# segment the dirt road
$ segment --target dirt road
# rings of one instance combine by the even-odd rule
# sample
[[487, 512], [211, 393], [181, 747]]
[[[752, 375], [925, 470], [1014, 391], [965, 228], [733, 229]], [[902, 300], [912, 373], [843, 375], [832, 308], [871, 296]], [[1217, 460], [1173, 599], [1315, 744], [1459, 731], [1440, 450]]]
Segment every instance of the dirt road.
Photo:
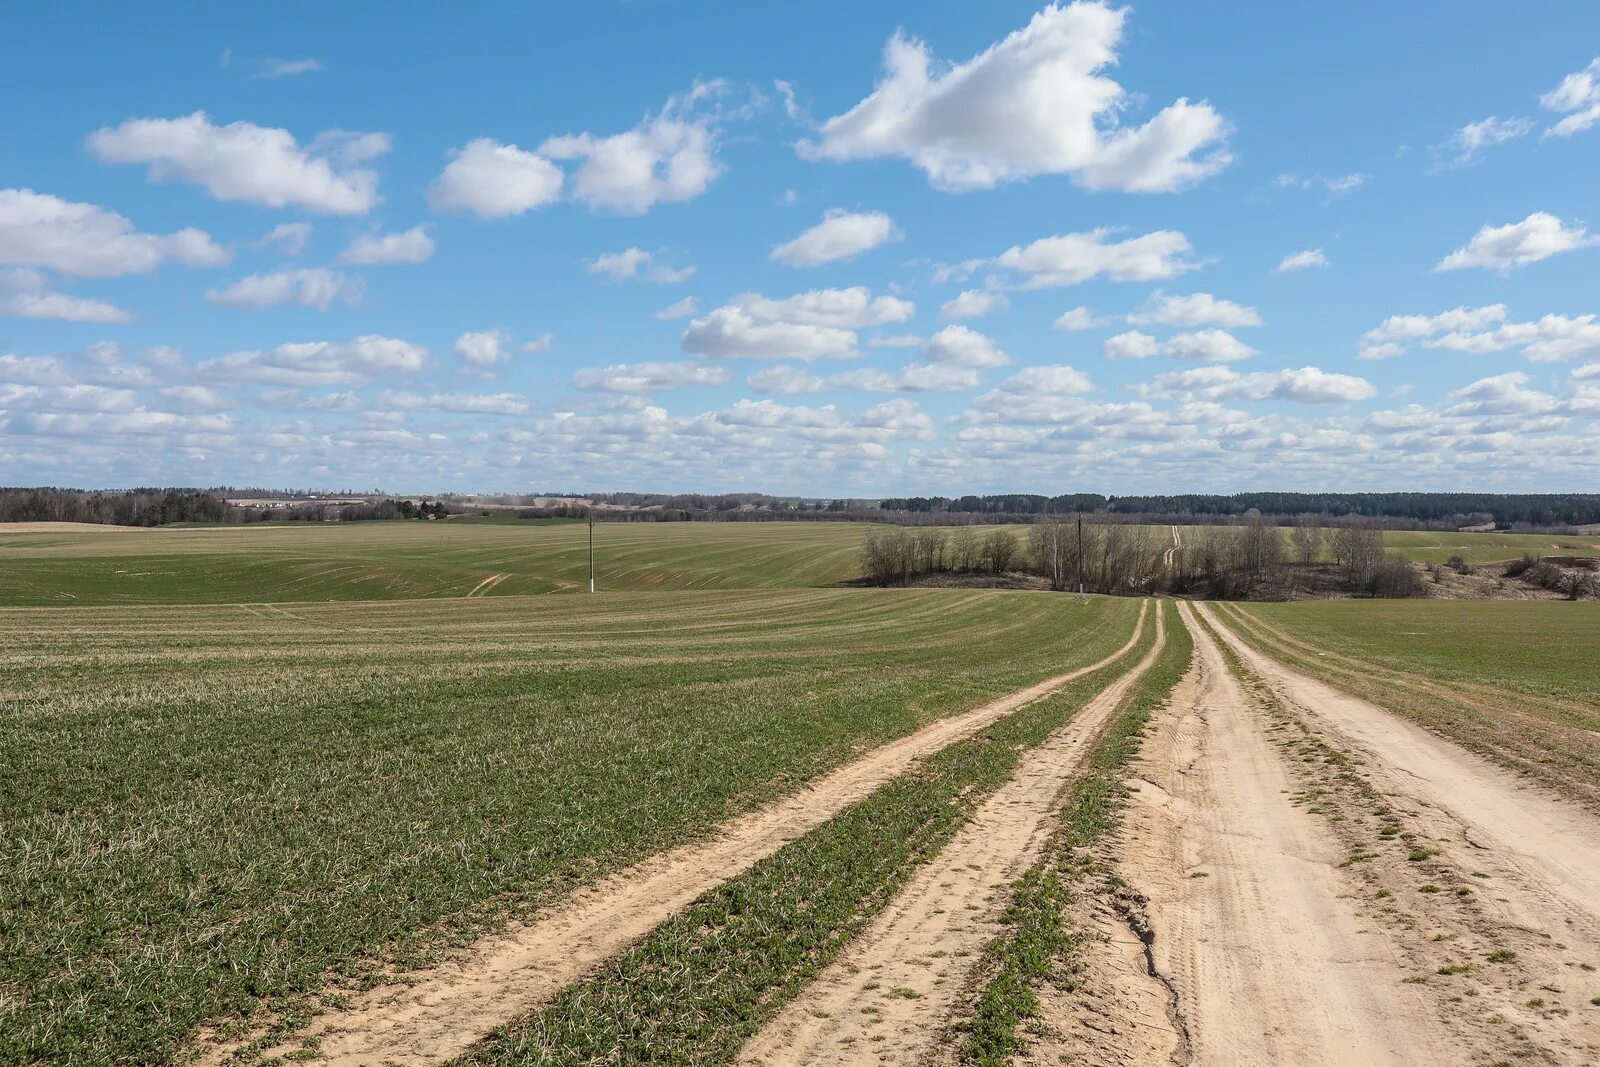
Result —
[[[515, 925], [427, 970], [406, 975], [409, 985], [386, 985], [346, 998], [344, 1007], [321, 1014], [289, 1043], [267, 1051], [269, 1056], [295, 1055], [306, 1039], [315, 1039], [315, 1050], [298, 1054], [295, 1062], [350, 1067], [375, 1064], [431, 1065], [462, 1053], [496, 1027], [534, 1009], [594, 967], [621, 952], [706, 891], [715, 888], [906, 771], [920, 759], [978, 731], [1003, 716], [1123, 657], [1135, 647], [1148, 622], [1150, 603], [1142, 604], [1134, 633], [1121, 649], [1096, 663], [1047, 680], [970, 711], [941, 719], [828, 773], [795, 794], [729, 822], [707, 840], [668, 851], [602, 881], [553, 907], [533, 922]], [[226, 1064], [244, 1045], [242, 1040], [205, 1048], [200, 1063]]]
[[[1416, 1065], [1458, 1063], [1441, 1031], [1430, 999], [1404, 980], [1408, 972], [1388, 937], [1358, 916], [1339, 868], [1345, 853], [1317, 816], [1293, 808], [1287, 799], [1296, 786], [1267, 732], [1263, 717], [1210, 637], [1184, 608], [1195, 642], [1195, 665], [1175, 695], [1168, 713], [1146, 741], [1121, 845], [1120, 877], [1148, 899], [1140, 916], [1137, 897], [1121, 900], [1123, 931], [1103, 916], [1097, 927], [1108, 939], [1091, 952], [1084, 986], [1094, 998], [1054, 991], [1045, 997], [1045, 1021], [1056, 1035], [1032, 1049], [1033, 1062], [1147, 1063]], [[1149, 955], [1127, 926], [1154, 931]]]
[[[1413, 829], [1424, 858], [1416, 861], [1417, 876], [1451, 893], [1415, 897], [1416, 921], [1432, 924], [1440, 940], [1417, 944], [1415, 954], [1445, 942], [1456, 948], [1445, 968], [1468, 965], [1479, 1000], [1499, 1000], [1493, 1012], [1519, 1033], [1519, 1050], [1555, 1063], [1600, 1063], [1600, 943], [1600, 825], [1589, 812], [1398, 716], [1291, 669], [1246, 645], [1234, 632], [1218, 624], [1219, 633], [1282, 704], [1337, 741], [1360, 762], [1370, 786]], [[1479, 961], [1499, 958], [1495, 967], [1461, 963], [1475, 956]], [[1200, 609], [1215, 624], [1216, 612]]]
[[747, 1065], [792, 1065], [917, 1062], [935, 1050], [946, 1035], [945, 1026], [971, 988], [969, 978], [986, 943], [999, 932], [998, 917], [1007, 900], [1009, 886], [1040, 858], [1062, 795], [1113, 714], [1161, 653], [1165, 637], [1161, 613], [1157, 612], [1157, 641], [1137, 666], [1098, 694], [1069, 722], [1021, 759], [1014, 777], [988, 798], [939, 855], [919, 869], [899, 895], [827, 969], [746, 1044], [736, 1062]]

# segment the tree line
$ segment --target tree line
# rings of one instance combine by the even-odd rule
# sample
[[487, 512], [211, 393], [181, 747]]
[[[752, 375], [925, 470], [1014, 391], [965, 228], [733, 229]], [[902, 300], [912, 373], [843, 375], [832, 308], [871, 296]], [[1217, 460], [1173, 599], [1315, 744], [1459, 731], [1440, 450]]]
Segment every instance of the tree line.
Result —
[[0, 487], [0, 522], [57, 521], [145, 527], [186, 522], [218, 523], [251, 521], [252, 516], [205, 491], [182, 488], [138, 488], [125, 491], [91, 491], [51, 487]]
[[1600, 522], [1600, 494], [1521, 494], [1405, 492], [1395, 493], [1319, 493], [1251, 492], [1225, 495], [1203, 494], [1104, 496], [1097, 494], [1069, 494], [1065, 495], [1011, 494], [885, 498], [877, 502], [880, 510], [919, 513], [1004, 515], [1030, 516], [1084, 512], [1150, 517], [1164, 515], [1198, 518], [1247, 517], [1253, 512], [1269, 518], [1291, 519], [1306, 514], [1338, 519], [1354, 517], [1375, 519], [1392, 518], [1465, 525], [1472, 519], [1504, 525], [1582, 525]]
[[862, 575], [869, 585], [898, 585], [936, 574], [1022, 572], [1043, 578], [1052, 589], [1134, 596], [1158, 592], [1232, 599], [1277, 599], [1289, 595], [1302, 570], [1330, 558], [1333, 578], [1349, 593], [1378, 597], [1421, 596], [1424, 584], [1414, 565], [1384, 550], [1381, 529], [1366, 521], [1351, 521], [1329, 532], [1307, 520], [1291, 528], [1289, 535], [1258, 517], [1244, 525], [1194, 528], [1176, 536], [1168, 529], [1050, 517], [1031, 524], [1023, 537], [1009, 530], [879, 528], [867, 533], [861, 552]]

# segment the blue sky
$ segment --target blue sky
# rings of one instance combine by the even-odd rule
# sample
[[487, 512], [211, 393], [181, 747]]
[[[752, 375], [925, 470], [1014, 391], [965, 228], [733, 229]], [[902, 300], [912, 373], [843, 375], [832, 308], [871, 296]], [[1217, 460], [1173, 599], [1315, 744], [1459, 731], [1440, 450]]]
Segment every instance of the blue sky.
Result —
[[271, 5], [8, 5], [0, 17], [0, 145], [0, 483], [379, 486], [398, 491], [579, 489], [748, 490], [819, 495], [983, 491], [1600, 490], [1600, 217], [1600, 7], [1580, 2], [1540, 4], [1537, 18], [1491, 3], [1271, 5], [1228, 15], [1198, 4], [633, 4]]

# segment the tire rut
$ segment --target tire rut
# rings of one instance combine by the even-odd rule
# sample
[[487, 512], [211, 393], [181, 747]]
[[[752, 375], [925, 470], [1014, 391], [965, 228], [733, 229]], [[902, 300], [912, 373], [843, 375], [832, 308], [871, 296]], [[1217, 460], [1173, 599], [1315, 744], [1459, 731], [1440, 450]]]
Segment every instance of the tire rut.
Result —
[[948, 1026], [971, 992], [983, 948], [999, 931], [999, 916], [1009, 898], [1008, 887], [1041, 857], [1063, 795], [1105, 727], [1161, 653], [1165, 643], [1164, 619], [1158, 608], [1155, 642], [1138, 664], [1097, 694], [1066, 724], [1022, 758], [1013, 777], [988, 798], [945, 848], [912, 877], [896, 898], [845, 951], [744, 1046], [735, 1062], [747, 1067], [810, 1064], [919, 1062], [948, 1047]]
[[[694, 901], [910, 769], [918, 761], [973, 734], [1002, 717], [1124, 657], [1139, 644], [1150, 614], [1148, 601], [1142, 604], [1131, 636], [1121, 648], [1097, 662], [1051, 678], [971, 710], [942, 718], [832, 770], [793, 794], [726, 823], [706, 839], [666, 851], [577, 892], [526, 922], [515, 923], [427, 968], [396, 976], [396, 981], [354, 994], [332, 987], [324, 995], [336, 1005], [315, 1016], [310, 1023], [258, 1054], [265, 1059], [293, 1057], [295, 1063], [348, 1067], [436, 1064], [461, 1054], [498, 1027], [547, 1003], [563, 988], [624, 950]], [[194, 1061], [205, 1066], [231, 1063], [260, 1044], [264, 1035], [259, 1029], [248, 1037], [217, 1040], [201, 1035]]]

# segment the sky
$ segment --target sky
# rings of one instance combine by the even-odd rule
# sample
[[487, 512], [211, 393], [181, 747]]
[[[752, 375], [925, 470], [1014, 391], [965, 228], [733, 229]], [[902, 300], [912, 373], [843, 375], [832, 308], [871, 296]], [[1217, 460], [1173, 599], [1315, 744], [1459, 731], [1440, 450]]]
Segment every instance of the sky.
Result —
[[693, 3], [90, 4], [67, 2], [0, 7], [0, 485], [378, 488], [396, 492], [751, 491], [826, 497], [983, 492], [1600, 491], [1600, 7], [1589, 0], [1314, 4], [1070, 3]]

